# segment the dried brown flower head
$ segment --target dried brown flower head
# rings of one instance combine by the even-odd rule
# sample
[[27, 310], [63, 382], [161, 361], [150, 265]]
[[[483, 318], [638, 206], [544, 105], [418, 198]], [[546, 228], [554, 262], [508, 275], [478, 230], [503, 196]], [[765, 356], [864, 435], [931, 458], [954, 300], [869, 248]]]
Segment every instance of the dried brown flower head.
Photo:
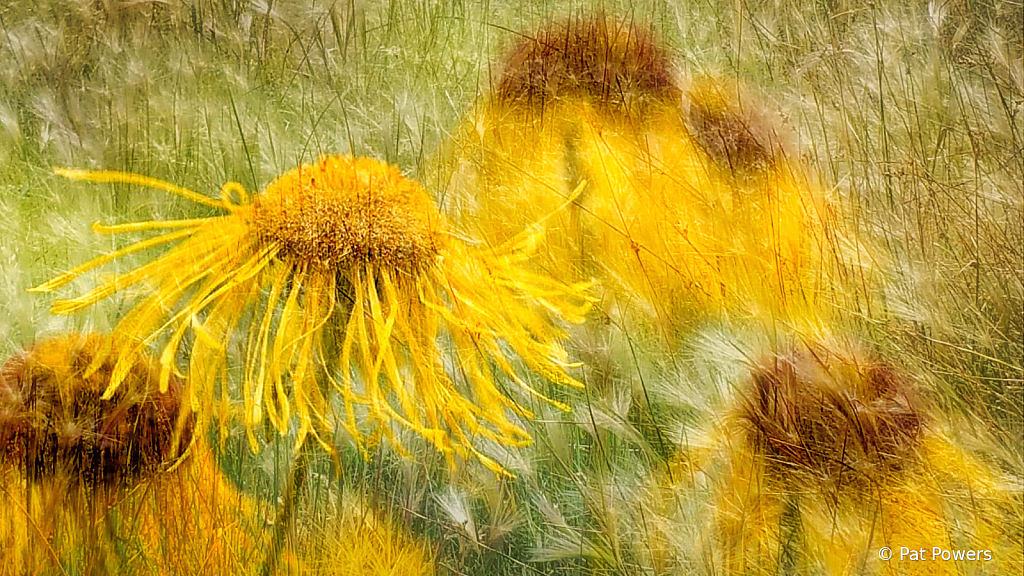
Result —
[[911, 383], [886, 364], [839, 359], [822, 350], [796, 352], [778, 357], [754, 369], [751, 392], [741, 408], [741, 420], [747, 424], [759, 450], [767, 457], [769, 466], [787, 475], [803, 471], [822, 480], [844, 484], [880, 480], [882, 475], [901, 470], [914, 459], [925, 422], [925, 416]]
[[756, 101], [739, 87], [710, 77], [701, 77], [691, 81], [685, 91], [683, 102], [683, 116], [688, 133], [706, 154], [724, 171], [737, 175], [752, 175], [765, 172], [784, 152], [779, 131], [773, 124], [765, 112], [765, 107]]
[[109, 383], [116, 357], [109, 353], [110, 338], [94, 334], [68, 334], [45, 340], [8, 360], [0, 371], [0, 460], [23, 468], [29, 478], [61, 477], [89, 486], [112, 486], [152, 473], [176, 457], [191, 438], [191, 420], [186, 417], [178, 422], [183, 386], [173, 375], [168, 393], [158, 393], [159, 365], [143, 355], [131, 367], [124, 384], [108, 399], [101, 398]]
[[668, 99], [679, 92], [673, 81], [669, 53], [652, 34], [631, 22], [625, 24], [600, 15], [595, 17], [570, 19], [541, 29], [532, 36], [527, 36], [514, 46], [504, 61], [496, 92], [498, 100], [511, 104], [544, 105], [555, 99], [566, 97], [587, 98], [600, 107], [610, 110], [631, 110], [634, 104], [642, 105], [646, 101]]

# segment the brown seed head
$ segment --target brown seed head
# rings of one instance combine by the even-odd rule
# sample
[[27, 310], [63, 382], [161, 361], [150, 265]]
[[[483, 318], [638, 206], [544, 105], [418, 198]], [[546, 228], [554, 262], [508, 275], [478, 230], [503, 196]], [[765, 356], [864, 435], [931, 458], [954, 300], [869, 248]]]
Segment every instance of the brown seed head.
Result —
[[[45, 340], [7, 361], [0, 370], [0, 460], [24, 468], [29, 478], [61, 477], [88, 486], [115, 486], [154, 472], [178, 456], [191, 439], [192, 427], [191, 416], [178, 423], [183, 391], [180, 381], [172, 376], [168, 393], [158, 392], [160, 367], [149, 358], [141, 357], [131, 366], [129, 375], [109, 400], [100, 399], [113, 375], [114, 357], [103, 350], [111, 341], [105, 336], [72, 334]], [[107, 358], [90, 374], [94, 359], [101, 354]]]
[[694, 139], [720, 168], [735, 175], [752, 175], [765, 171], [783, 151], [779, 133], [760, 106], [747, 95], [723, 82], [708, 78], [692, 80], [686, 90], [683, 102], [684, 117], [689, 132]]
[[848, 360], [829, 357], [823, 352], [800, 352], [776, 358], [754, 369], [751, 390], [741, 409], [741, 420], [747, 425], [759, 449], [768, 457], [770, 465], [786, 475], [803, 471], [823, 480], [846, 484], [878, 480], [885, 474], [900, 470], [913, 460], [925, 419], [912, 385], [887, 364], [869, 363], [857, 365]]
[[277, 243], [281, 248], [283, 258], [327, 269], [344, 269], [360, 263], [375, 263], [398, 269], [415, 270], [435, 260], [442, 242], [442, 220], [426, 191], [416, 183], [405, 178], [398, 169], [373, 159], [342, 156], [324, 156], [315, 165], [303, 165], [279, 177], [256, 199], [253, 214], [255, 229], [263, 241]]
[[553, 24], [516, 44], [504, 60], [496, 94], [499, 101], [509, 104], [540, 106], [563, 97], [585, 98], [608, 110], [629, 111], [636, 105], [655, 100], [666, 100], [678, 93], [673, 80], [669, 53], [651, 34], [632, 23], [618, 23], [604, 16], [580, 18]]

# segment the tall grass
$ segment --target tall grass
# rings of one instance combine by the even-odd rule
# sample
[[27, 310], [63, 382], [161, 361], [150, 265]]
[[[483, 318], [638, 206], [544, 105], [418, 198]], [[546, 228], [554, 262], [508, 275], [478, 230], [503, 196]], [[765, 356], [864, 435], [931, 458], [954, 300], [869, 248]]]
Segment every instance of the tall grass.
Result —
[[[837, 332], [868, 344], [917, 383], [934, 408], [934, 427], [949, 436], [948, 461], [973, 462], [989, 476], [1002, 528], [989, 533], [1011, 544], [1022, 542], [1024, 398], [1024, 8], [1019, 0], [834, 1], [563, 2], [250, 2], [219, 0], [120, 2], [14, 0], [0, 7], [0, 230], [1, 357], [47, 335], [74, 329], [107, 330], [125, 310], [119, 299], [75, 317], [50, 317], [47, 302], [25, 290], [115, 247], [114, 239], [89, 232], [89, 223], [198, 216], [202, 210], [154, 192], [116, 185], [105, 188], [55, 178], [53, 166], [141, 172], [214, 195], [228, 179], [261, 190], [277, 175], [327, 152], [374, 156], [428, 182], [433, 159], [452, 141], [469, 112], [492, 90], [499, 60], [517, 40], [553, 20], [602, 10], [637, 22], [668, 45], [680, 80], [705, 75], [735, 80], [756, 96], [792, 139], [790, 149], [815, 176], [884, 274], [882, 287], [865, 285], [837, 305]], [[361, 526], [350, 518], [353, 497], [429, 547], [440, 574], [716, 574], [713, 510], [724, 505], [717, 490], [733, 463], [719, 439], [729, 407], [749, 378], [751, 362], [773, 351], [772, 336], [742, 323], [705, 321], [667, 349], [661, 335], [640, 325], [595, 321], [574, 333], [575, 354], [586, 361], [588, 390], [573, 400], [573, 413], [543, 410], [531, 427], [535, 445], [500, 455], [515, 479], [499, 479], [473, 463], [451, 471], [422, 441], [408, 437], [415, 462], [382, 447], [365, 459], [339, 434], [341, 468], [325, 455], [310, 456], [291, 535], [300, 551], [327, 526]], [[251, 455], [240, 426], [220, 445], [219, 464], [247, 494], [274, 503], [285, 494], [293, 439], [268, 435], [265, 449]], [[944, 509], [951, 525], [990, 508], [972, 501], [971, 485], [947, 480]], [[781, 573], [804, 574], [825, 568], [781, 562]], [[118, 263], [124, 271], [153, 256], [150, 252]], [[868, 558], [862, 570], [880, 574], [885, 566]], [[782, 511], [776, 525], [792, 528], [794, 515]], [[96, 276], [76, 281], [73, 290], [91, 285]]]

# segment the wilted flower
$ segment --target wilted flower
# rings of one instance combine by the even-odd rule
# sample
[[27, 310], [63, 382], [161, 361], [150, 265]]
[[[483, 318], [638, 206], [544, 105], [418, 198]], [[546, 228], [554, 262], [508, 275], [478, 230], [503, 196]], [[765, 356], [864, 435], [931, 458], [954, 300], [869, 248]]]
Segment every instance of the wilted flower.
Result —
[[[543, 396], [519, 374], [512, 352], [530, 368], [560, 385], [581, 386], [565, 372], [570, 366], [552, 318], [579, 322], [589, 305], [580, 285], [569, 286], [523, 269], [539, 234], [529, 230], [496, 247], [470, 247], [452, 233], [424, 190], [394, 168], [373, 159], [327, 156], [284, 174], [251, 201], [238, 183], [225, 184], [219, 202], [162, 181], [127, 173], [57, 170], [58, 174], [78, 180], [135, 184], [163, 189], [227, 213], [216, 217], [94, 226], [98, 233], [118, 233], [145, 230], [172, 230], [105, 255], [36, 288], [39, 293], [55, 290], [88, 270], [125, 255], [158, 245], [179, 243], [166, 254], [127, 273], [116, 275], [82, 296], [54, 303], [53, 313], [71, 314], [142, 281], [153, 287], [120, 321], [114, 333], [127, 344], [116, 358], [106, 395], [114, 394], [126, 376], [127, 368], [146, 346], [163, 337], [161, 387], [167, 388], [180, 349], [189, 350], [189, 390], [194, 410], [228, 403], [231, 381], [227, 350], [234, 341], [245, 345], [245, 362], [239, 371], [246, 426], [255, 449], [254, 429], [266, 418], [284, 435], [289, 429], [292, 411], [299, 417], [298, 444], [312, 433], [324, 446], [340, 420], [361, 446], [360, 420], [365, 418], [393, 441], [392, 422], [420, 435], [450, 457], [474, 455], [495, 471], [502, 467], [473, 447], [479, 438], [509, 445], [527, 444], [531, 437], [508, 413], [530, 418], [532, 412], [521, 402], [526, 396], [564, 406]], [[504, 374], [524, 395], [512, 398], [499, 389], [496, 372]], [[334, 418], [330, 391], [340, 394], [344, 414]], [[195, 341], [185, 343], [191, 327]]]

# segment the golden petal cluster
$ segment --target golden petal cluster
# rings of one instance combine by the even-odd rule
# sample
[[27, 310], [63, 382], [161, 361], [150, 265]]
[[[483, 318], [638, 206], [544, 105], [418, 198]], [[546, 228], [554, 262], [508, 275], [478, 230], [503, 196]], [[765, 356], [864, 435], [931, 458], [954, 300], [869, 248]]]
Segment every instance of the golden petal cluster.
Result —
[[[34, 289], [40, 292], [54, 291], [87, 271], [115, 259], [155, 246], [174, 245], [168, 252], [132, 270], [110, 278], [83, 295], [54, 303], [54, 313], [70, 314], [141, 283], [146, 289], [114, 331], [126, 343], [116, 359], [106, 395], [116, 392], [134, 358], [152, 344], [160, 343], [161, 386], [166, 388], [182, 354], [188, 354], [188, 391], [192, 406], [208, 423], [216, 410], [223, 427], [239, 395], [251, 445], [257, 447], [256, 432], [267, 419], [283, 436], [297, 420], [299, 445], [311, 434], [328, 449], [337, 424], [342, 424], [361, 447], [365, 445], [367, 426], [400, 446], [394, 426], [412, 430], [449, 456], [474, 456], [496, 471], [505, 470], [475, 447], [482, 440], [517, 446], [531, 442], [520, 421], [533, 415], [527, 404], [537, 400], [558, 404], [533, 386], [519, 367], [520, 362], [551, 381], [570, 387], [582, 386], [567, 373], [573, 367], [560, 343], [562, 321], [580, 322], [590, 305], [582, 284], [570, 285], [527, 271], [526, 263], [539, 239], [532, 228], [497, 246], [471, 247], [452, 234], [423, 189], [383, 162], [342, 156], [327, 156], [282, 175], [252, 200], [237, 182], [224, 185], [219, 202], [168, 183], [131, 173], [58, 170], [61, 175], [78, 180], [134, 184], [160, 188], [224, 212], [208, 218], [93, 226], [101, 234], [162, 229], [166, 232], [102, 256]], [[241, 364], [229, 363], [229, 350], [236, 346], [243, 350]], [[508, 395], [499, 383], [504, 376], [518, 392]]]
[[[731, 401], [731, 411], [676, 461], [675, 491], [698, 475], [708, 483], [694, 489], [710, 491], [707, 552], [720, 574], [775, 574], [782, 565], [794, 573], [863, 574], [865, 562], [879, 562], [879, 570], [902, 574], [957, 575], [967, 564], [932, 557], [933, 548], [988, 551], [973, 566], [992, 573], [1018, 573], [1024, 564], [1024, 555], [1012, 527], [1020, 514], [1019, 491], [997, 466], [984, 462], [964, 449], [923, 400], [920, 391], [908, 375], [854, 347], [815, 345], [769, 357], [753, 368], [750, 380]], [[924, 558], [900, 558], [901, 548], [928, 551]], [[887, 564], [876, 559], [883, 546], [896, 552]]]
[[[470, 115], [441, 159], [432, 167], [431, 184], [444, 192], [448, 218], [491, 242], [502, 242], [569, 200], [570, 207], [549, 220], [541, 266], [566, 277], [596, 278], [604, 288], [603, 306], [613, 317], [628, 309], [676, 327], [709, 315], [747, 318], [815, 326], [842, 296], [844, 267], [855, 261], [867, 269], [871, 263], [858, 244], [840, 230], [834, 207], [797, 159], [789, 156], [773, 121], [732, 81], [710, 77], [684, 81], [673, 74], [666, 53], [650, 36], [636, 33], [630, 25], [583, 19], [555, 25], [516, 47], [501, 65], [496, 91]], [[643, 106], [609, 106], [608, 96], [619, 93], [625, 85]]]

